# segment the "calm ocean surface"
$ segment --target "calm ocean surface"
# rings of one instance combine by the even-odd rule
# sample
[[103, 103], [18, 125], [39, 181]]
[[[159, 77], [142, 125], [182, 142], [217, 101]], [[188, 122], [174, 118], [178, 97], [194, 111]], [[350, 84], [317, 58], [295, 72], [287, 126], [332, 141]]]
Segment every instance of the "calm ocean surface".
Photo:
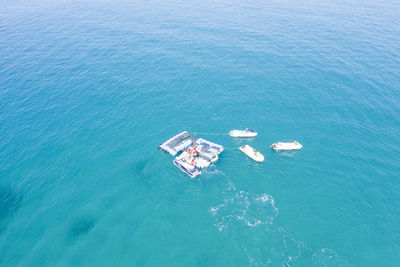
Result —
[[[269, 1], [194, 1], [132, 1], [124, 0], [43, 1], [5, 0], [0, 4], [0, 266], [400, 266], [400, 4], [397, 0]], [[182, 130], [207, 134], [197, 135], [227, 147], [214, 166], [193, 180], [173, 166], [172, 157], [156, 149], [159, 144]], [[303, 150], [290, 153], [274, 153], [267, 148], [272, 142], [296, 139], [304, 145]], [[235, 149], [247, 142], [265, 155], [265, 163], [255, 163]], [[229, 129], [253, 128], [260, 133], [256, 139], [232, 140], [228, 135]]]

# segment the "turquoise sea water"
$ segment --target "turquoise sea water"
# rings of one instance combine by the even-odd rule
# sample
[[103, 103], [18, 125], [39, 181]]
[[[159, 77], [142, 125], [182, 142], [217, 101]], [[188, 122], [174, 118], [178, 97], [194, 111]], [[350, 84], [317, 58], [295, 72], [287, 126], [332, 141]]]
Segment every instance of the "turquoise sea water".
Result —
[[[318, 1], [211, 1], [122, 1], [74, 1], [5, 1], [0, 5], [0, 266], [397, 266], [400, 262], [400, 7], [398, 1]], [[172, 157], [157, 150], [159, 144], [182, 130], [209, 134], [198, 135], [227, 147], [214, 166], [193, 180], [173, 166]], [[289, 153], [274, 153], [267, 148], [272, 142], [296, 139], [304, 145], [303, 151]], [[255, 163], [235, 149], [247, 142], [265, 155], [265, 163]], [[232, 140], [227, 134], [230, 129], [255, 128], [260, 133], [256, 139]]]

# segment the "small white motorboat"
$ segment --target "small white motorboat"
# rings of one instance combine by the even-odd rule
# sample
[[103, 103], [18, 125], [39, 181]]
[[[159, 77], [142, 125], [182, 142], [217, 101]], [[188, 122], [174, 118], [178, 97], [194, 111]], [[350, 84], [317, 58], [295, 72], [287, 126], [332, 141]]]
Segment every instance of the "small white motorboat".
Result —
[[196, 177], [197, 175], [201, 174], [201, 172], [197, 167], [195, 164], [195, 161], [193, 157], [190, 157], [189, 152], [188, 154], [185, 150], [180, 156], [176, 157], [173, 161], [174, 165], [180, 169], [182, 171], [188, 175], [192, 178]]
[[251, 129], [246, 128], [245, 130], [231, 130], [229, 134], [230, 134], [231, 137], [253, 137], [257, 136], [257, 132]]
[[264, 157], [260, 152], [248, 145], [243, 146], [239, 147], [240, 150], [248, 156], [254, 160], [258, 162], [262, 162], [264, 161]]
[[298, 150], [302, 148], [303, 147], [299, 142], [295, 141], [291, 141], [289, 142], [278, 142], [271, 145], [270, 148], [271, 148], [276, 151], [283, 151], [294, 150]]
[[191, 166], [187, 161], [174, 159], [173, 161], [174, 165], [180, 169], [182, 171], [188, 175], [192, 178], [196, 177], [197, 175], [201, 174], [201, 171], [195, 167]]

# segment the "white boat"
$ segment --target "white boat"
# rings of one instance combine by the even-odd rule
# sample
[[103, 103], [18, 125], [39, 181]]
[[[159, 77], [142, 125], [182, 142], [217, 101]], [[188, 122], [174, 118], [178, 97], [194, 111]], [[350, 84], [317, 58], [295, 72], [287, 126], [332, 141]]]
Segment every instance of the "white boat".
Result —
[[264, 157], [260, 152], [248, 145], [243, 146], [239, 147], [240, 150], [248, 156], [254, 160], [258, 162], [262, 162], [264, 161]]
[[276, 151], [283, 151], [294, 150], [298, 150], [302, 148], [303, 147], [299, 142], [295, 141], [292, 141], [288, 142], [278, 142], [271, 145], [270, 147]]
[[210, 166], [211, 162], [203, 158], [198, 157], [198, 158], [195, 159], [195, 166], [199, 168], [208, 168], [206, 167]]
[[257, 132], [251, 129], [246, 128], [245, 130], [231, 130], [229, 134], [230, 134], [231, 137], [253, 137], [257, 136]]
[[192, 178], [196, 177], [197, 175], [201, 174], [201, 172], [197, 167], [195, 164], [195, 162], [194, 158], [190, 157], [188, 153], [185, 150], [181, 155], [177, 157], [173, 160], [173, 164], [177, 167], [182, 171], [188, 175]]

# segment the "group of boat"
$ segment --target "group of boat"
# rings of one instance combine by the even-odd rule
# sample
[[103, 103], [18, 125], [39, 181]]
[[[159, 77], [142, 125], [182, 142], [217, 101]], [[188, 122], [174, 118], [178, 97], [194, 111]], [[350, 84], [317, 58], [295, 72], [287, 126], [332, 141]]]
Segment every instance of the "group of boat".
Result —
[[198, 175], [202, 173], [202, 169], [207, 168], [211, 163], [215, 163], [218, 159], [218, 155], [224, 150], [224, 147], [215, 143], [209, 141], [202, 138], [198, 138], [186, 131], [184, 131], [174, 136], [162, 144], [158, 148], [161, 150], [174, 156], [181, 152], [183, 152], [173, 160], [173, 164], [186, 174], [193, 178]]
[[[175, 157], [173, 164], [189, 176], [193, 178], [202, 173], [202, 169], [205, 169], [218, 160], [218, 156], [224, 149], [224, 147], [215, 143], [209, 141], [202, 138], [198, 138], [186, 131], [183, 131], [164, 142], [157, 148]], [[289, 142], [278, 142], [271, 145], [270, 148], [276, 151], [280, 151], [297, 150], [303, 147], [298, 141], [291, 141]], [[258, 162], [264, 161], [264, 157], [260, 152], [248, 145], [245, 145], [238, 148], [241, 151], [252, 159]], [[244, 130], [233, 130], [229, 132], [229, 136], [236, 138], [248, 138], [257, 136], [257, 132], [251, 129], [246, 129]], [[176, 156], [179, 152], [180, 154]]]
[[[288, 142], [280, 142], [274, 143], [269, 147], [276, 151], [282, 151], [297, 150], [302, 148], [303, 147], [299, 142], [295, 141], [292, 141]], [[248, 145], [244, 145], [244, 146], [239, 147], [239, 150], [246, 154], [248, 156], [252, 159], [258, 162], [262, 162], [264, 161], [264, 157], [260, 152]], [[257, 136], [257, 132], [251, 129], [247, 129], [243, 130], [234, 130], [230, 131], [230, 135], [231, 137], [240, 138], [253, 137]]]

